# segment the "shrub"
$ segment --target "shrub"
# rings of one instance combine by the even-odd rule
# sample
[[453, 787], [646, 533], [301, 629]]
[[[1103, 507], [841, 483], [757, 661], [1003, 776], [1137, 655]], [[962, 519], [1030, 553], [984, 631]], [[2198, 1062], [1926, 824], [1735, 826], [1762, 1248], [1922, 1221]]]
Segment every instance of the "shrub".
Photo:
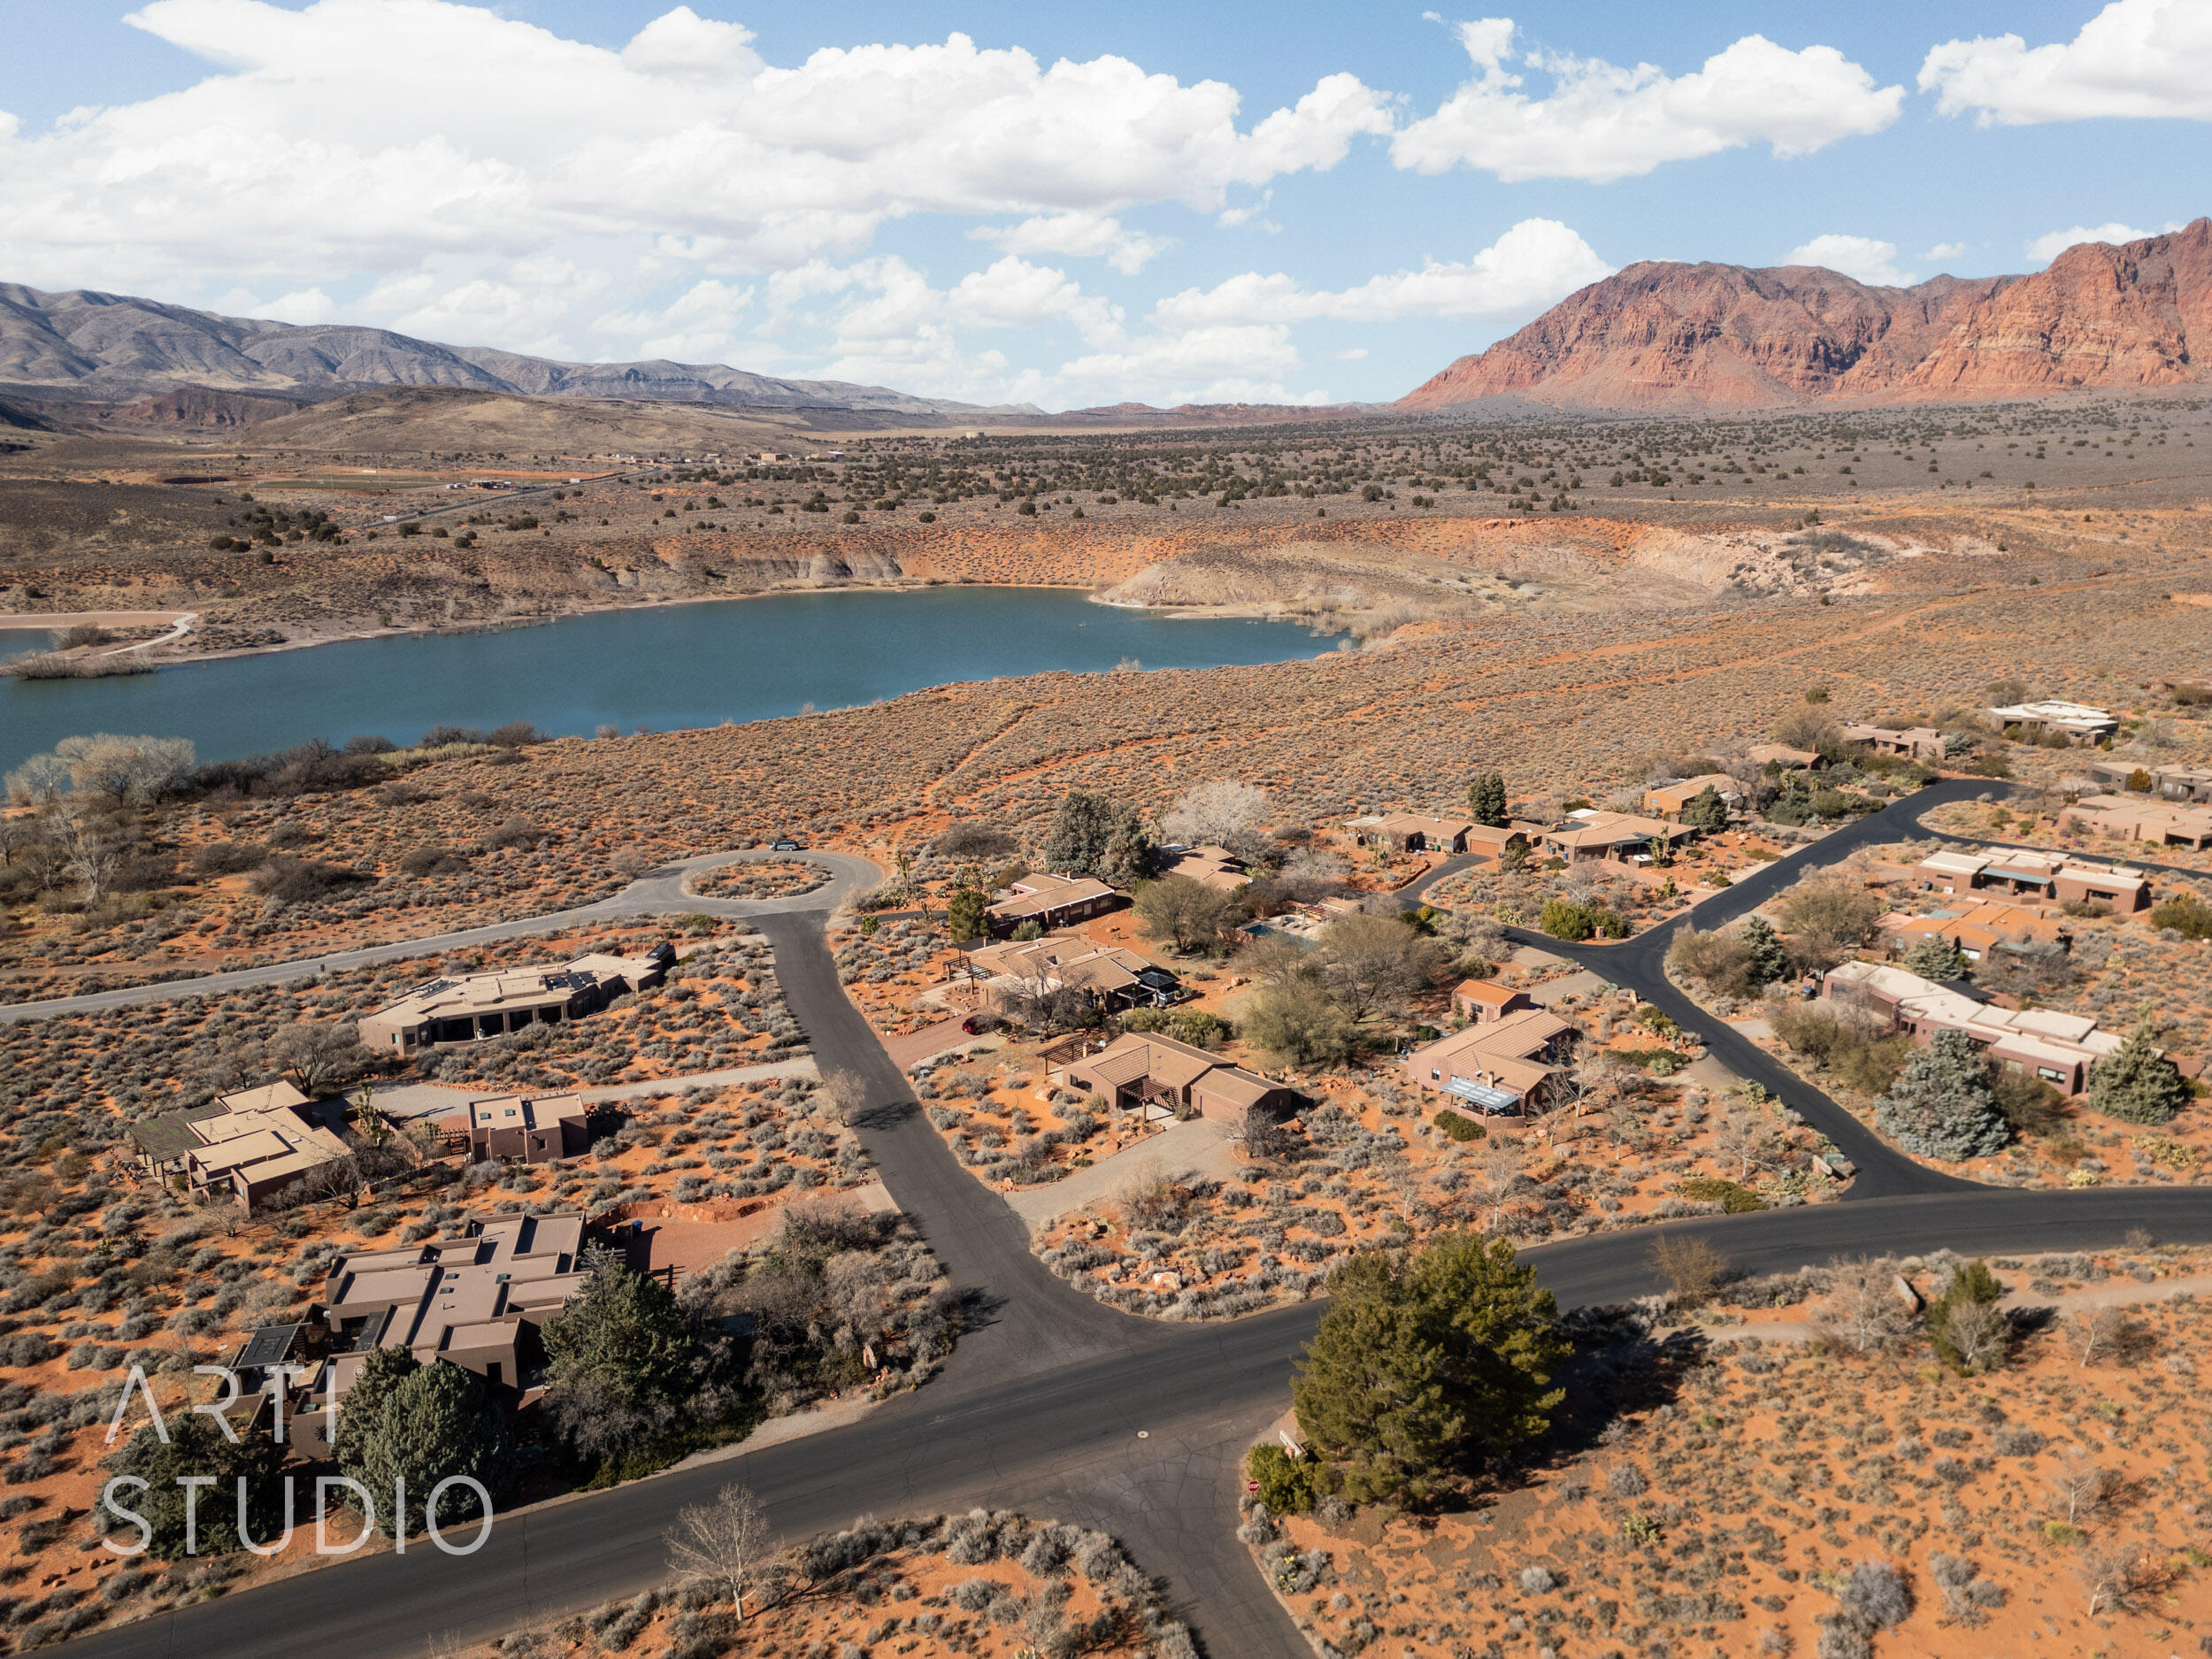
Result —
[[1302, 1512], [1311, 1508], [1321, 1497], [1321, 1466], [1313, 1461], [1294, 1458], [1281, 1447], [1273, 1443], [1253, 1446], [1247, 1456], [1248, 1473], [1259, 1487], [1257, 1496], [1272, 1515]]
[[1820, 1003], [1784, 1002], [1773, 1008], [1769, 1017], [1773, 1033], [1790, 1048], [1833, 1071], [1855, 1088], [1875, 1095], [1890, 1087], [1914, 1047], [1909, 1035], [1874, 1037], [1853, 1017]]
[[1684, 1197], [1695, 1202], [1721, 1203], [1726, 1214], [1738, 1214], [1763, 1210], [1770, 1207], [1759, 1194], [1734, 1181], [1715, 1177], [1694, 1177], [1680, 1181], [1677, 1189]]
[[1486, 1133], [1480, 1124], [1448, 1109], [1444, 1109], [1435, 1112], [1432, 1121], [1434, 1126], [1455, 1142], [1471, 1142], [1484, 1139]]
[[2161, 1125], [2169, 1122], [2191, 1097], [2189, 1087], [2172, 1063], [2158, 1054], [2147, 1018], [2141, 1022], [2116, 1050], [2095, 1063], [2087, 1095], [2089, 1106], [2108, 1117], [2137, 1124]]
[[2181, 892], [2153, 907], [2147, 918], [2154, 927], [2179, 933], [2184, 938], [2194, 941], [2212, 939], [2212, 906], [2193, 892]]

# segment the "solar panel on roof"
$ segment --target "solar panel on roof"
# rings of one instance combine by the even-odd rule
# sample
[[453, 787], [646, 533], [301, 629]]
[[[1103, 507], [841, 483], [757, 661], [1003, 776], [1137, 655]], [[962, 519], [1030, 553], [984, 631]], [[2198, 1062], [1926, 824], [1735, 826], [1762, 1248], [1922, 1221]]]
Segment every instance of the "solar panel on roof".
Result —
[[1490, 1113], [1511, 1113], [1518, 1110], [1519, 1097], [1509, 1092], [1455, 1077], [1445, 1083], [1443, 1092], [1477, 1105]]

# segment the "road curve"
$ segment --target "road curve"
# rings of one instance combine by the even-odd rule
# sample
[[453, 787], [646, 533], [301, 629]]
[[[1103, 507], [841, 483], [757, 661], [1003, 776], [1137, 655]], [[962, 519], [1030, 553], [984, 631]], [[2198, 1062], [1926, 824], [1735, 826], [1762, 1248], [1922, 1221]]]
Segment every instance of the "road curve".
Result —
[[[829, 893], [760, 916], [786, 995], [826, 1075], [856, 1077], [870, 1103], [856, 1129], [895, 1197], [928, 1238], [976, 1317], [940, 1378], [849, 1427], [503, 1517], [478, 1555], [458, 1562], [421, 1548], [358, 1561], [78, 1639], [68, 1647], [95, 1659], [167, 1659], [175, 1653], [223, 1652], [233, 1659], [285, 1659], [304, 1645], [324, 1659], [383, 1659], [449, 1638], [482, 1638], [641, 1589], [666, 1575], [664, 1532], [677, 1509], [740, 1479], [763, 1498], [780, 1532], [796, 1536], [856, 1518], [993, 1504], [1099, 1526], [1119, 1535], [1146, 1569], [1163, 1574], [1214, 1659], [1286, 1659], [1304, 1644], [1233, 1537], [1240, 1451], [1287, 1404], [1287, 1363], [1315, 1327], [1315, 1302], [1223, 1324], [1190, 1326], [1138, 1320], [1103, 1307], [1046, 1272], [1007, 1207], [958, 1165], [842, 987], [822, 937]], [[2011, 1192], [1951, 1179], [1892, 1154], [1839, 1108], [1785, 1071], [1777, 1090], [1861, 1161], [1852, 1202], [1621, 1230], [1533, 1248], [1523, 1254], [1566, 1306], [1626, 1301], [1658, 1288], [1646, 1260], [1656, 1231], [1705, 1235], [1740, 1271], [1778, 1271], [1844, 1255], [1957, 1249], [1994, 1254], [2111, 1246], [2139, 1226], [2163, 1241], [2212, 1241], [2212, 1192], [2177, 1187]], [[1542, 940], [1700, 1027], [1724, 1062], [1755, 1078], [1781, 1069], [1746, 1042], [1740, 1055], [1659, 972], [1671, 929], [1618, 946], [1574, 949]], [[1799, 874], [1877, 839], [1893, 839], [1955, 786], [1939, 785], [1799, 852], [1695, 908], [1707, 927], [1738, 915]], [[632, 908], [733, 913], [685, 894], [672, 865], [611, 901]], [[174, 996], [212, 988], [203, 980], [151, 988]]]

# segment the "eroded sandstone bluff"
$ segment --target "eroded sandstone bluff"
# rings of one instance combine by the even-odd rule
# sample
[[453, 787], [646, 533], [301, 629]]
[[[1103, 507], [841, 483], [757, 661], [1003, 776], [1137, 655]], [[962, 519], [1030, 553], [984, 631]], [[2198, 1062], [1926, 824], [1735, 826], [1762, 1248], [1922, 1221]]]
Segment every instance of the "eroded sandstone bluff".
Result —
[[1939, 276], [1910, 288], [1878, 288], [1821, 267], [1640, 262], [1581, 290], [1483, 354], [1462, 357], [1400, 401], [1400, 408], [1432, 409], [1508, 393], [1555, 406], [1617, 409], [1753, 409], [1831, 400], [1885, 403], [2043, 396], [2073, 390], [2142, 389], [2206, 381], [2212, 370], [2212, 219], [2200, 219], [2181, 230], [2121, 245], [2077, 244], [2036, 275], [1967, 279]]

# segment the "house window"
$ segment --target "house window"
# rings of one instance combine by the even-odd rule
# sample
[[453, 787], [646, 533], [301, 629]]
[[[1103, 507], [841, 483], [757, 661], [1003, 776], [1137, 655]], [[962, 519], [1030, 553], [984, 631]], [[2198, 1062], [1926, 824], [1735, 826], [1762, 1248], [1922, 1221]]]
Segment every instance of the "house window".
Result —
[[1432, 1067], [1431, 1074], [1432, 1080], [1436, 1080], [1440, 1079], [1440, 1070]]
[[2058, 1083], [2065, 1080], [2063, 1074], [2056, 1069], [2049, 1067], [2038, 1067], [2038, 1077], [2051, 1082]]

